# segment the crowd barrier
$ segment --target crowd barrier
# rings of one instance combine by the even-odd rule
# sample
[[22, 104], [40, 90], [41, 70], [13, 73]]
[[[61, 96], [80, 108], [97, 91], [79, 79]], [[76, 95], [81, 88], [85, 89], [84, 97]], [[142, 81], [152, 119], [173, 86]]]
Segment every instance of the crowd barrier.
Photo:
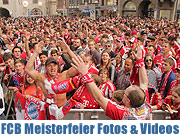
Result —
[[[105, 113], [103, 109], [71, 109], [66, 115], [63, 119], [64, 120], [110, 120], [110, 118], [109, 117], [105, 115]], [[156, 110], [154, 111], [152, 111], [151, 116], [151, 120], [171, 120], [170, 115], [168, 111]]]
[[[102, 110], [104, 109], [71, 109], [66, 115], [63, 119], [64, 120], [109, 120], [111, 119], [107, 116], [106, 116], [104, 111]], [[12, 115], [11, 119], [15, 119], [15, 113], [9, 115], [10, 109], [13, 110], [11, 106], [12, 102], [14, 99], [14, 93], [12, 91], [8, 91], [8, 89], [1, 83], [3, 88], [4, 94], [6, 94], [4, 101], [5, 100], [6, 102], [8, 98], [9, 100], [9, 102], [7, 108], [6, 119], [8, 119], [10, 115], [11, 117]], [[170, 115], [168, 111], [156, 110], [151, 112], [151, 120], [171, 120]], [[3, 72], [0, 72], [0, 80], [2, 83], [2, 80]]]

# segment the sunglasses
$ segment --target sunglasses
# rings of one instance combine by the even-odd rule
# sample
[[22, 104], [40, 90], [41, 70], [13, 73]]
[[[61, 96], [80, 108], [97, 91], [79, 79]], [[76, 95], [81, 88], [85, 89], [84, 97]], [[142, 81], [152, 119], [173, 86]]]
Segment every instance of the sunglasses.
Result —
[[148, 61], [152, 62], [152, 59], [147, 59], [144, 61], [148, 62]]
[[105, 47], [111, 47], [111, 45], [105, 45]]

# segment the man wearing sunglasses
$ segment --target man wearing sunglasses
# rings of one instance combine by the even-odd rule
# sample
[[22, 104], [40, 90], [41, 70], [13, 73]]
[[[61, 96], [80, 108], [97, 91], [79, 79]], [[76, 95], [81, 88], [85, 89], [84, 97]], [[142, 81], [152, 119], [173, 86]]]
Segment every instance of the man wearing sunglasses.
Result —
[[112, 51], [112, 44], [110, 40], [109, 40], [105, 42], [105, 50], [107, 50], [110, 54], [111, 58], [114, 58], [115, 57], [115, 53], [116, 52]]

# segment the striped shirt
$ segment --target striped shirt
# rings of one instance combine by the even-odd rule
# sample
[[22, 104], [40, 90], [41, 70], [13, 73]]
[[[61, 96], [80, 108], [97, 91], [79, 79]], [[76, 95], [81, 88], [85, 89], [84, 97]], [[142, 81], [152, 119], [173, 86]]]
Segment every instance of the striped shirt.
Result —
[[113, 83], [109, 80], [104, 83], [101, 83], [101, 86], [100, 84], [99, 88], [102, 92], [102, 93], [104, 96], [105, 97], [109, 99], [113, 98], [112, 97], [113, 92], [117, 89], [116, 88]]

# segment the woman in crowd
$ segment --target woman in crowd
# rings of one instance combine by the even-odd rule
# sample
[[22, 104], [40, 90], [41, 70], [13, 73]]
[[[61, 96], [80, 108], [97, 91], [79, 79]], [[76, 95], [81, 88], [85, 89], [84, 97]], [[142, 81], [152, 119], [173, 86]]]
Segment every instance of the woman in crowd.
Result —
[[160, 79], [161, 75], [162, 74], [160, 69], [155, 67], [154, 66], [154, 61], [152, 56], [148, 54], [147, 54], [144, 59], [145, 66], [147, 73], [148, 77], [148, 81], [149, 83], [157, 88], [159, 80]]
[[119, 53], [118, 52], [115, 56], [116, 63], [115, 67], [116, 69], [116, 73], [118, 73], [122, 68], [123, 64], [122, 55]]
[[105, 97], [109, 99], [111, 99], [114, 91], [116, 90], [116, 88], [113, 83], [109, 80], [108, 75], [108, 70], [105, 68], [101, 68], [99, 72], [99, 75], [101, 79], [101, 83], [99, 87], [102, 92], [104, 96]]
[[104, 50], [101, 55], [101, 58], [99, 66], [98, 64], [97, 67], [98, 69], [105, 68], [108, 70], [108, 76], [113, 83], [114, 79], [115, 71], [115, 66], [111, 64], [111, 58], [109, 53], [105, 50]]
[[[164, 99], [164, 104], [163, 102], [162, 108], [163, 110], [167, 109], [170, 113], [172, 121], [173, 120], [180, 120], [180, 86], [176, 86], [178, 87], [175, 87], [172, 93], [173, 94], [169, 96]], [[175, 113], [174, 110], [177, 111], [179, 112], [177, 113]]]
[[26, 74], [25, 77], [25, 81], [22, 91], [22, 93], [26, 98], [27, 94], [28, 96], [32, 96], [42, 101], [44, 101], [44, 95], [41, 89], [37, 84], [30, 76]]

